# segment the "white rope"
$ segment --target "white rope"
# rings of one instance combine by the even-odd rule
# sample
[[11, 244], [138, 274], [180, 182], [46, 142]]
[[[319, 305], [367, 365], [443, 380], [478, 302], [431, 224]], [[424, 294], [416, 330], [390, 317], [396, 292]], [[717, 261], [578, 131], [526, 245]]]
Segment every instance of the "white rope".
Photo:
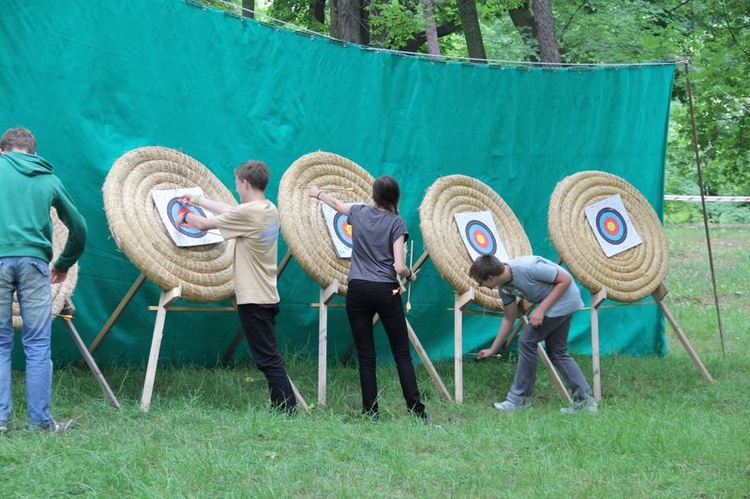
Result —
[[[436, 55], [367, 46], [334, 38], [328, 35], [272, 17], [264, 13], [242, 7], [225, 0], [214, 0], [234, 10], [238, 10], [242, 13], [237, 16], [242, 20], [252, 17], [248, 14], [268, 20], [267, 24], [273, 24], [275, 29], [283, 28], [298, 33], [309, 35], [311, 39], [319, 37], [344, 46], [352, 45], [366, 51], [391, 53], [404, 57], [417, 57], [439, 63], [458, 62], [477, 66], [481, 65], [498, 66], [535, 66], [554, 70], [574, 67], [578, 69], [608, 67], [612, 68], [629, 67], [662, 66], [688, 62], [687, 59], [633, 63], [558, 63], [523, 61], [500, 60], [494, 59], [474, 59], [467, 57], [448, 55]], [[200, 0], [184, 0], [186, 4], [201, 7], [204, 11], [209, 10], [228, 14], [228, 12], [205, 4]]]
[[[741, 203], [750, 202], [750, 196], [704, 196], [705, 202], [734, 202]], [[665, 195], [663, 200], [670, 201], [678, 201], [701, 202], [701, 195]]]

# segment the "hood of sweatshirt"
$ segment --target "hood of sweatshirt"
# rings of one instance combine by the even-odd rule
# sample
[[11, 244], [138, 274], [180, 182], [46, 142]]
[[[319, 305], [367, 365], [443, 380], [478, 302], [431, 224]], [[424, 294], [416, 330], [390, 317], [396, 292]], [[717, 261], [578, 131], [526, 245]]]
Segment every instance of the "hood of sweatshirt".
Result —
[[33, 176], [53, 173], [53, 166], [43, 158], [37, 155], [14, 151], [0, 155], [0, 169], [4, 161], [21, 173], [28, 176]]

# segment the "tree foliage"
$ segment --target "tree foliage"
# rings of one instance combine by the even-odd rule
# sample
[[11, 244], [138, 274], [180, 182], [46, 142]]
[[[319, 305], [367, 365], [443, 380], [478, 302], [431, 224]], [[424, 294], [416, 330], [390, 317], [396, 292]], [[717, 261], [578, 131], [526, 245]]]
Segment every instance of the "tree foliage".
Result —
[[[750, 194], [750, 11], [746, 0], [580, 0], [567, 2], [544, 0], [433, 0], [436, 30], [440, 40], [440, 53], [444, 55], [503, 61], [542, 61], [539, 26], [533, 7], [551, 7], [552, 25], [543, 26], [556, 38], [560, 63], [567, 64], [631, 63], [689, 59], [689, 68], [680, 62], [674, 88], [668, 152], [668, 192], [697, 194], [698, 190], [691, 118], [694, 113], [706, 194]], [[346, 0], [364, 12], [357, 21], [363, 34], [360, 42], [379, 47], [426, 53], [424, 0]], [[331, 2], [344, 0], [270, 0], [265, 13], [276, 19], [325, 34], [331, 34], [332, 15]], [[206, 0], [214, 6], [241, 5], [241, 0]], [[690, 81], [694, 107], [690, 106], [687, 88]]]

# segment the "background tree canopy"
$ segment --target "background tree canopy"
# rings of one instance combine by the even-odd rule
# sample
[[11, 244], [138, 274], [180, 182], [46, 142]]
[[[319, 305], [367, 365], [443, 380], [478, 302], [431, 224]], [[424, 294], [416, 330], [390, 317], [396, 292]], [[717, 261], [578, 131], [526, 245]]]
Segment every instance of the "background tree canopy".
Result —
[[[669, 194], [699, 194], [686, 74], [692, 86], [696, 127], [706, 195], [750, 195], [750, 85], [747, 80], [750, 70], [750, 12], [746, 0], [582, 0], [574, 2], [554, 2], [542, 0], [270, 0], [265, 4], [242, 0], [207, 0], [205, 4], [271, 23], [287, 23], [290, 29], [306, 29], [354, 43], [395, 50], [428, 54], [428, 34], [431, 30], [437, 35], [439, 47], [429, 52], [439, 57], [464, 57], [480, 63], [522, 62], [576, 64], [627, 63], [672, 60], [689, 60], [689, 68], [681, 65], [674, 88], [668, 152], [666, 189]], [[716, 221], [750, 222], [750, 206], [710, 206], [710, 217]], [[665, 214], [684, 208], [667, 205]]]

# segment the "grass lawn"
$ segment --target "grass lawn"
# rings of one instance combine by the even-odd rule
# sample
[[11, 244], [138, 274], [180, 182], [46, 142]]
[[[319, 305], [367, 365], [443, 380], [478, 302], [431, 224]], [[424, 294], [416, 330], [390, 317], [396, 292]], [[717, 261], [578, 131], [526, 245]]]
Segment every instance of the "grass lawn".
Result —
[[[358, 418], [359, 390], [357, 368], [329, 364], [327, 405], [289, 418], [268, 411], [264, 377], [248, 363], [226, 368], [160, 368], [150, 413], [138, 409], [145, 368], [105, 368], [103, 372], [124, 407], [119, 412], [110, 405], [88, 370], [68, 366], [54, 372], [53, 410], [59, 418], [78, 417], [76, 427], [65, 434], [28, 433], [22, 429], [25, 419], [23, 372], [14, 373], [14, 415], [10, 431], [0, 438], [0, 496], [5, 497], [540, 497], [750, 497], [750, 320], [747, 283], [750, 279], [750, 226], [711, 229], [727, 356], [722, 354], [702, 226], [667, 226], [670, 254], [667, 304], [716, 382], [712, 386], [705, 382], [669, 327], [666, 332], [671, 349], [665, 358], [604, 357], [601, 362], [603, 397], [598, 415], [567, 416], [558, 411], [563, 404], [545, 371], [540, 368], [533, 407], [521, 413], [501, 414], [490, 406], [507, 392], [516, 365], [498, 360], [464, 363], [465, 403], [443, 402], [422, 366], [417, 369], [430, 417], [443, 428], [426, 427], [405, 412], [394, 367], [380, 367], [381, 418], [376, 425]], [[314, 360], [288, 354], [289, 373], [310, 402], [317, 390], [317, 368]], [[435, 365], [451, 391], [453, 362], [441, 362]], [[591, 358], [577, 359], [591, 381]]]

